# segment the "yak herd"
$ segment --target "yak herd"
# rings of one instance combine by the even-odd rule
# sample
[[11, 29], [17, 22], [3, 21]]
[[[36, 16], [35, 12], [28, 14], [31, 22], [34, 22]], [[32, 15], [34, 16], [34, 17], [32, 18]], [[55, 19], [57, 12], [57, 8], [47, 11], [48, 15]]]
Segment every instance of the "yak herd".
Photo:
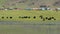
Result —
[[[41, 14], [39, 17], [35, 16], [31, 17], [32, 16], [20, 16], [17, 18], [21, 19], [19, 18], [26, 19], [31, 19], [29, 18], [37, 19], [38, 18], [44, 21], [47, 20], [56, 20], [56, 18], [52, 17], [43, 17]], [[2, 19], [6, 18], [9, 19], [7, 18], [13, 19], [13, 17], [1, 17]]]
[[[53, 17], [45, 17], [45, 18], [41, 15], [40, 17], [39, 15], [39, 19], [42, 19], [43, 21], [48, 20], [57, 20]], [[26, 18], [30, 19], [32, 17], [28, 16], [24, 16], [22, 17], [20, 16], [18, 17], [23, 19]], [[33, 20], [34, 19], [38, 18], [35, 16], [33, 16]]]

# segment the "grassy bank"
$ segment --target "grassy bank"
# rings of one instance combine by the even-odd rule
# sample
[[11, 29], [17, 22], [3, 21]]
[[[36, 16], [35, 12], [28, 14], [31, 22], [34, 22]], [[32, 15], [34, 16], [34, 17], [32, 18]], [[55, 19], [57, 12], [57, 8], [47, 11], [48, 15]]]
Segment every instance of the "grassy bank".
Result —
[[[1, 10], [0, 13], [0, 21], [28, 21], [26, 20], [31, 21], [42, 21], [42, 19], [38, 16], [41, 16], [42, 14], [43, 18], [49, 17], [53, 17], [57, 20], [55, 21], [60, 21], [60, 11], [56, 12], [57, 11], [48, 11], [50, 10], [46, 11], [42, 11], [30, 10], [6, 10], [8, 11]], [[30, 16], [30, 20], [29, 18], [22, 18], [24, 19], [18, 17], [20, 16]], [[32, 18], [35, 16], [36, 16], [36, 19]], [[13, 19], [10, 18], [11, 16], [12, 18]], [[53, 21], [55, 20], [50, 20]], [[48, 21], [47, 19], [46, 21]]]
[[[0, 34], [59, 34], [60, 33], [60, 11], [57, 12], [56, 11], [35, 11], [35, 10], [32, 11], [32, 10], [29, 11], [29, 10], [13, 10], [11, 11], [11, 10], [4, 11], [4, 10], [3, 11], [2, 10], [0, 11]], [[45, 17], [52, 17], [52, 16], [57, 19], [56, 20], [45, 20], [44, 22], [41, 18], [38, 17], [41, 15], [45, 18]], [[22, 18], [18, 18], [19, 16], [30, 16], [31, 18], [30, 19], [27, 18], [27, 19], [26, 18], [23, 18], [23, 19]], [[17, 21], [17, 22], [9, 22], [9, 21]], [[36, 19], [34, 19], [33, 17], [36, 16]], [[12, 17], [12, 19], [10, 17]], [[5, 22], [6, 20], [7, 22]], [[4, 18], [1, 18], [4, 17]], [[7, 17], [9, 17], [7, 18]], [[19, 21], [19, 22], [18, 22]], [[56, 22], [55, 21], [56, 21]], [[39, 24], [39, 25], [38, 25]]]

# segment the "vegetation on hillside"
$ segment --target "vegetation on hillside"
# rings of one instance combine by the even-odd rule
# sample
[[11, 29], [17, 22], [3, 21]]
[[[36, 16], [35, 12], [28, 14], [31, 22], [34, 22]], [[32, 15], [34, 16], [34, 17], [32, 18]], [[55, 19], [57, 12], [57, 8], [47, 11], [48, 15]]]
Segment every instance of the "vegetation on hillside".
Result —
[[[40, 7], [40, 5], [44, 5], [52, 7], [54, 7], [54, 8], [59, 6], [60, 8], [60, 4], [59, 0], [0, 0], [0, 8], [5, 7], [6, 8], [10, 7], [14, 8], [18, 7], [16, 8], [31, 8]], [[57, 5], [57, 6], [56, 7], [56, 5]]]

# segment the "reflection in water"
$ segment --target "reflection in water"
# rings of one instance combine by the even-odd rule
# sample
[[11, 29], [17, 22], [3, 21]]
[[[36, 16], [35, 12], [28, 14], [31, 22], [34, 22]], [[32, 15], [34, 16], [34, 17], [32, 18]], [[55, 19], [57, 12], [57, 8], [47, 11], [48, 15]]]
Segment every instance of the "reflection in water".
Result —
[[[60, 25], [59, 22], [56, 22], [56, 23], [55, 22], [49, 22], [49, 23], [40, 23], [40, 24], [34, 24], [34, 23], [33, 24], [29, 24], [29, 23], [28, 24], [27, 23], [23, 23], [23, 22], [0, 22], [0, 31], [1, 29], [4, 30], [4, 28], [2, 28], [2, 27], [6, 27], [6, 31], [8, 29], [9, 33], [6, 33], [8, 34], [10, 33], [13, 34], [13, 33], [22, 33], [20, 31], [25, 32], [23, 34], [29, 34], [30, 33], [30, 34], [60, 34]], [[3, 24], [1, 28], [1, 24]], [[4, 25], [5, 23], [6, 25]], [[16, 32], [15, 30], [17, 30]], [[8, 25], [6, 26], [6, 25]], [[14, 31], [12, 32], [12, 31]], [[4, 25], [4, 26], [3, 26]], [[7, 26], [8, 26], [8, 27]], [[21, 28], [22, 28], [22, 29]], [[19, 30], [18, 30], [19, 29]], [[21, 30], [20, 29], [21, 29]], [[5, 33], [5, 32], [4, 33]]]

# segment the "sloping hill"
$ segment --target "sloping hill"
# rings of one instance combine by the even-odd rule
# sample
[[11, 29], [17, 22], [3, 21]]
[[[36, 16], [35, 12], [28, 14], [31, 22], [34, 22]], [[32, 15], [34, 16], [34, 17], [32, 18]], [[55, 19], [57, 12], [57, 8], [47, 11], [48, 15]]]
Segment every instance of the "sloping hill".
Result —
[[[6, 8], [10, 7], [14, 8], [18, 7], [16, 8], [28, 8], [26, 7], [31, 8], [36, 7], [40, 7], [40, 5], [46, 5], [52, 7], [58, 7], [59, 6], [60, 8], [60, 5], [55, 2], [57, 2], [60, 0], [0, 0], [0, 7], [5, 7]], [[59, 3], [60, 3], [60, 2], [59, 2]]]

